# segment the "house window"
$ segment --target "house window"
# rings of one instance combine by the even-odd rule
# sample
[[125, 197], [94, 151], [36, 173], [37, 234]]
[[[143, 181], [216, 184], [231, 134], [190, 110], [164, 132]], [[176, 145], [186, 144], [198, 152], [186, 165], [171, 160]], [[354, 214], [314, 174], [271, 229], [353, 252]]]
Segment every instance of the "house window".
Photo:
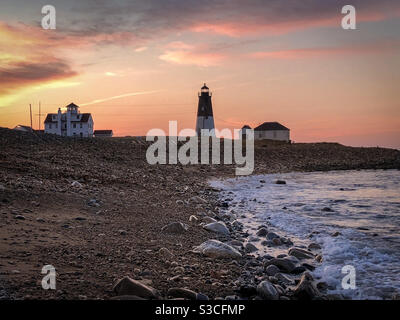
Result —
[[52, 129], [52, 124], [49, 124], [49, 129]]
[[81, 122], [80, 127], [81, 129], [83, 126]]
[[73, 127], [74, 128], [76, 128], [76, 124], [74, 122]]

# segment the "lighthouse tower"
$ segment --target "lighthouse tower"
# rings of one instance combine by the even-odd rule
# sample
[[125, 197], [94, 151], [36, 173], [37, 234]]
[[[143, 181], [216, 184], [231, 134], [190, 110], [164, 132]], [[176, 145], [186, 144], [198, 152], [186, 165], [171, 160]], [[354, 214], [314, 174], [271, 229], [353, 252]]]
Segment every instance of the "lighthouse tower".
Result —
[[[196, 132], [198, 136], [205, 135], [209, 135], [213, 136], [215, 127], [214, 126], [213, 110], [212, 109], [211, 95], [208, 88], [204, 82], [204, 86], [201, 89], [201, 93], [198, 94], [199, 98], [197, 116], [196, 128]], [[210, 131], [209, 133], [200, 132], [202, 129], [206, 129]]]

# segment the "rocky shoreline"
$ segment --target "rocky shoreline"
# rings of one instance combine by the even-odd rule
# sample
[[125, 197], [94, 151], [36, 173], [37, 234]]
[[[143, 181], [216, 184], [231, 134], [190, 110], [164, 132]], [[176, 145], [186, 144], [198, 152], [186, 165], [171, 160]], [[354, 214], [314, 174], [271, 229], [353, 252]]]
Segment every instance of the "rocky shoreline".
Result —
[[[326, 283], [315, 281], [310, 272], [324, 259], [320, 253], [321, 247], [316, 243], [310, 242], [308, 248], [296, 247], [290, 239], [280, 236], [274, 232], [268, 231], [269, 226], [265, 224], [259, 226], [256, 233], [257, 237], [265, 240], [267, 246], [282, 245], [287, 248], [287, 254], [280, 254], [275, 257], [270, 255], [252, 255], [258, 250], [252, 243], [254, 237], [243, 231], [243, 224], [237, 220], [236, 214], [229, 209], [229, 201], [219, 202], [219, 190], [215, 188], [213, 197], [219, 209], [213, 214], [198, 217], [194, 215], [190, 216], [188, 224], [180, 222], [173, 222], [163, 227], [161, 231], [173, 234], [185, 233], [190, 229], [200, 227], [208, 231], [211, 238], [194, 248], [193, 252], [201, 256], [225, 261], [228, 265], [234, 264], [241, 267], [241, 273], [237, 280], [232, 282], [232, 295], [212, 297], [216, 300], [329, 300], [345, 299], [342, 295], [326, 294], [328, 287]], [[125, 277], [116, 282], [113, 288], [116, 295], [113, 299], [121, 300], [154, 299], [172, 299], [209, 300], [208, 296], [203, 293], [184, 287], [171, 287], [163, 297], [156, 289], [141, 282]], [[160, 252], [168, 257], [172, 258], [173, 254], [166, 248], [161, 248]], [[217, 236], [221, 240], [216, 240]]]
[[[319, 249], [315, 244], [309, 248], [302, 247], [271, 230], [269, 225], [260, 226], [258, 237], [265, 239], [267, 245], [278, 243], [287, 251], [284, 256], [255, 256], [249, 235], [243, 231], [241, 224], [231, 211], [229, 199], [220, 199], [220, 191], [207, 184], [210, 179], [233, 177], [235, 167], [204, 165], [190, 166], [148, 165], [145, 158], [147, 142], [139, 138], [91, 139], [76, 140], [46, 135], [38, 136], [0, 128], [0, 255], [0, 283], [5, 287], [3, 299], [187, 299], [337, 299], [341, 297], [326, 296], [324, 285], [311, 280], [309, 271], [319, 264]], [[269, 145], [264, 142], [256, 147], [255, 174], [279, 172], [343, 169], [377, 169], [400, 168], [400, 151], [378, 148], [352, 148], [334, 144], [317, 144]], [[57, 271], [57, 290], [43, 290], [41, 268], [47, 264], [53, 265]]]

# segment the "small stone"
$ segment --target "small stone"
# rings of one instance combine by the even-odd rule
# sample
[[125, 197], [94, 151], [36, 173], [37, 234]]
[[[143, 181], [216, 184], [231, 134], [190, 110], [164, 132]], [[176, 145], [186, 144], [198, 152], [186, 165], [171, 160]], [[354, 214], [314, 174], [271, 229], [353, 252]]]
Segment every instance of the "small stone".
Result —
[[280, 282], [286, 285], [290, 285], [294, 284], [294, 281], [290, 278], [281, 273], [276, 273], [275, 276], [278, 280]]
[[280, 271], [278, 267], [274, 265], [270, 265], [266, 267], [265, 271], [268, 276], [273, 276]]
[[282, 180], [277, 180], [276, 179], [275, 184], [286, 184], [286, 181]]
[[332, 236], [332, 237], [336, 237], [340, 235], [341, 235], [341, 233], [337, 231], [333, 233]]
[[275, 238], [279, 238], [279, 234], [278, 236], [277, 234], [273, 232], [269, 232], [267, 235], [267, 237], [270, 241], [271, 240]]
[[263, 227], [257, 231], [256, 235], [262, 237], [266, 236], [268, 234], [268, 230], [265, 228]]
[[320, 250], [321, 248], [321, 246], [319, 244], [315, 243], [311, 243], [308, 245], [308, 249], [313, 250]]
[[174, 257], [174, 255], [171, 251], [166, 248], [164, 248], [164, 247], [160, 249], [159, 252], [160, 255], [165, 258], [170, 259]]
[[254, 244], [247, 242], [249, 243], [244, 244], [246, 245], [244, 246], [246, 251], [251, 253], [259, 250], [258, 249], [255, 245], [252, 245]]
[[276, 289], [273, 284], [266, 280], [263, 280], [257, 287], [257, 292], [259, 296], [266, 300], [277, 300], [279, 299], [279, 295], [277, 290]]
[[278, 246], [282, 244], [281, 240], [279, 239], [281, 238], [273, 238], [272, 241], [274, 245]]
[[186, 232], [188, 229], [188, 225], [184, 224], [180, 222], [173, 222], [165, 226], [160, 230], [167, 233], [171, 233], [180, 234]]
[[289, 259], [287, 258], [274, 258], [267, 262], [267, 265], [271, 265], [271, 264], [276, 266], [281, 270], [288, 273], [291, 273], [295, 267], [295, 263]]
[[118, 233], [121, 235], [126, 235], [127, 233], [127, 231], [125, 230], [122, 229], [118, 230]]
[[314, 254], [306, 250], [299, 248], [293, 247], [288, 250], [288, 254], [291, 256], [293, 256], [299, 259], [314, 259]]
[[233, 247], [221, 242], [217, 240], [207, 240], [193, 250], [193, 252], [202, 254], [209, 257], [216, 258], [231, 258], [236, 259], [242, 257], [241, 253], [236, 249]]
[[312, 275], [307, 272], [302, 275], [302, 276], [299, 283], [295, 289], [294, 292], [294, 296], [298, 298], [300, 300], [312, 300], [320, 296], [320, 294], [318, 290], [314, 285]]
[[116, 282], [117, 283], [113, 286], [113, 290], [118, 296], [131, 295], [136, 296], [147, 299], [155, 299], [159, 298], [159, 294], [155, 289], [140, 282], [132, 279], [128, 277], [124, 277]]
[[326, 212], [334, 212], [334, 210], [332, 210], [332, 209], [328, 207], [324, 207], [324, 209], [323, 207], [321, 211]]
[[249, 297], [253, 296], [257, 294], [257, 288], [254, 286], [245, 284], [241, 286], [239, 290], [239, 294], [244, 297]]
[[196, 300], [209, 300], [209, 297], [206, 295], [201, 293], [197, 293], [196, 298]]
[[307, 269], [305, 267], [301, 266], [298, 266], [294, 268], [291, 272], [293, 274], [300, 274], [306, 271]]
[[196, 300], [197, 296], [197, 293], [191, 290], [184, 288], [170, 288], [168, 291], [167, 295], [176, 298], [182, 298], [190, 300]]
[[82, 184], [77, 181], [73, 181], [71, 184], [72, 187], [78, 188], [82, 188]]
[[202, 227], [208, 231], [209, 231], [226, 235], [230, 235], [228, 234], [230, 233], [227, 227], [221, 222], [214, 222], [212, 223], [206, 224], [206, 225]]
[[191, 215], [189, 218], [189, 222], [193, 223], [193, 224], [197, 223], [199, 219], [194, 215]]
[[76, 217], [75, 220], [80, 221], [84, 221], [87, 219], [84, 217]]
[[13, 217], [16, 219], [19, 220], [25, 220], [25, 217], [22, 215], [17, 215]]

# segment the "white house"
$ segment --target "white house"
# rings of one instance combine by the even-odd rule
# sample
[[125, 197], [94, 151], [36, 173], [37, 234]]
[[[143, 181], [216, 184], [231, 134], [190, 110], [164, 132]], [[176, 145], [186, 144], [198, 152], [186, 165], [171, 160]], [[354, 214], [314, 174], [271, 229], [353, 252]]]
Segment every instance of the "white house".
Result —
[[80, 113], [78, 109], [80, 108], [72, 102], [66, 107], [68, 111], [62, 113], [60, 107], [57, 114], [48, 114], [45, 120], [45, 133], [55, 134], [63, 136], [78, 137], [92, 137], [94, 124], [93, 119], [90, 113]]
[[[267, 139], [274, 140], [290, 142], [290, 129], [284, 126], [277, 122], [265, 122], [254, 129], [254, 139], [257, 140]], [[240, 134], [243, 138], [247, 130], [252, 129], [246, 124], [241, 130]]]

